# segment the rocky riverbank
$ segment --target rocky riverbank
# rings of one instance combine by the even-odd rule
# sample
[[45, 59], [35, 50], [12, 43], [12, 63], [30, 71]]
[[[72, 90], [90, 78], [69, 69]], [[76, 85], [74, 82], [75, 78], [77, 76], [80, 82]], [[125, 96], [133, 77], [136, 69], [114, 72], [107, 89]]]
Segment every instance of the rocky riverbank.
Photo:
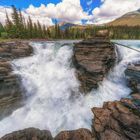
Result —
[[11, 61], [18, 58], [30, 56], [32, 53], [32, 48], [28, 43], [22, 42], [10, 42], [6, 43], [0, 43], [0, 119], [9, 114], [13, 112], [12, 111], [22, 105], [23, 93], [22, 95], [23, 89], [21, 86], [20, 79], [21, 78], [16, 75], [12, 73], [12, 68]]

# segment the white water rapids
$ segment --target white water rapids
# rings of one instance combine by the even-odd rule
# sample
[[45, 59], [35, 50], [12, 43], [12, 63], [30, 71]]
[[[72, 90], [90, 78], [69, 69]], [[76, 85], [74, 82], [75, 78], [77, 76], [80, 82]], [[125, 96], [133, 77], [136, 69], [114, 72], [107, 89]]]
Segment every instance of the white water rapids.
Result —
[[91, 120], [93, 119], [93, 115], [91, 111], [91, 107], [101, 107], [104, 101], [111, 101], [118, 100], [129, 95], [131, 91], [126, 85], [124, 71], [129, 63], [134, 63], [140, 61], [140, 53], [130, 49], [118, 46], [119, 56], [121, 60], [114, 68], [104, 80], [100, 85], [98, 90], [94, 90], [86, 96], [82, 95], [78, 90], [79, 86], [79, 82], [75, 76], [75, 70], [71, 64], [71, 58], [73, 54], [72, 45], [62, 45], [62, 42], [48, 42], [44, 43], [31, 43], [34, 49], [34, 55], [32, 56], [12, 61], [13, 64], [14, 72], [22, 77], [22, 84], [26, 90], [26, 95], [28, 99], [23, 107], [20, 108], [15, 111], [9, 116], [0, 121], [0, 136], [2, 136], [13, 131], [22, 129], [30, 127], [35, 127], [41, 129], [45, 129], [50, 130], [53, 135], [55, 135], [63, 130], [71, 130], [81, 128], [86, 128], [91, 129]]

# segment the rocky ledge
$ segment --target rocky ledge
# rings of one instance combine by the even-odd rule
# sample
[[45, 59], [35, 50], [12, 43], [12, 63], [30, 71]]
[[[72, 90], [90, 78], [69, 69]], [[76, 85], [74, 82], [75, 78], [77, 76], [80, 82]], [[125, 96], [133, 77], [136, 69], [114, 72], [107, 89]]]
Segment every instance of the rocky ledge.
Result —
[[76, 73], [77, 77], [81, 83], [80, 90], [81, 92], [86, 93], [91, 91], [91, 89], [96, 88], [98, 87], [98, 83], [101, 82], [110, 69], [113, 67], [116, 60], [115, 47], [110, 43], [109, 39], [104, 36], [99, 37], [98, 35], [96, 38], [85, 40], [74, 45], [74, 53], [73, 62], [76, 68]]
[[24, 57], [31, 55], [32, 51], [32, 47], [27, 43], [23, 42], [10, 42], [6, 43], [0, 43], [0, 119], [1, 119], [5, 116], [12, 112], [12, 110], [16, 108], [21, 105], [22, 95], [22, 90], [23, 90], [20, 85], [20, 78], [14, 74], [12, 73], [12, 69], [11, 62], [12, 60], [17, 58]]
[[111, 102], [104, 103], [104, 106], [101, 108], [93, 108], [92, 110], [94, 114], [93, 127], [93, 133], [97, 140], [139, 140], [140, 138], [140, 94], [137, 94], [133, 95], [132, 99], [122, 99], [121, 101]]

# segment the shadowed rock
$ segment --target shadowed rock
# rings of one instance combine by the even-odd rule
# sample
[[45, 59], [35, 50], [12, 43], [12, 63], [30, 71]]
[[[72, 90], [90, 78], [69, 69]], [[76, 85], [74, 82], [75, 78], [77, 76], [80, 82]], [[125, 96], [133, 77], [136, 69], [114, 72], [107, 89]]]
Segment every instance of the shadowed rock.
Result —
[[22, 101], [23, 97], [22, 93], [23, 89], [21, 86], [20, 81], [20, 77], [12, 73], [12, 69], [11, 62], [12, 60], [17, 58], [29, 56], [33, 52], [32, 48], [28, 43], [22, 42], [11, 42], [7, 43], [0, 43], [0, 119], [9, 114], [13, 112], [12, 111], [22, 105], [21, 99]]
[[125, 72], [126, 75], [129, 82], [128, 85], [132, 90], [134, 93], [137, 92], [139, 92], [140, 90], [140, 64], [136, 64], [134, 65], [130, 65]]
[[14, 132], [10, 134], [8, 134], [1, 138], [0, 140], [53, 140], [52, 136], [50, 132], [46, 130], [41, 130], [33, 128], [29, 128], [27, 129], [26, 129]]

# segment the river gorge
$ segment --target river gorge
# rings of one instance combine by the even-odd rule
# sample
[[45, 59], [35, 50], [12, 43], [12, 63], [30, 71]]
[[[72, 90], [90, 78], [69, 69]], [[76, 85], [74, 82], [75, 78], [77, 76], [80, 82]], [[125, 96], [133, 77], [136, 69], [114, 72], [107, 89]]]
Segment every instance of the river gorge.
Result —
[[[0, 137], [5, 135], [14, 131], [22, 130], [26, 128], [34, 127], [43, 130], [49, 130], [53, 136], [55, 136], [62, 131], [75, 130], [80, 128], [84, 128], [92, 131], [93, 119], [96, 112], [96, 108], [106, 108], [106, 106], [103, 106], [104, 102], [119, 101], [124, 98], [131, 99], [130, 94], [132, 93], [132, 89], [129, 85], [128, 78], [126, 71], [129, 67], [140, 64], [140, 52], [135, 51], [118, 45], [114, 46], [115, 55], [117, 55], [113, 59], [114, 63], [110, 69], [104, 70], [102, 76], [101, 80], [97, 81], [94, 85], [99, 85], [95, 88], [91, 86], [92, 90], [87, 90], [79, 88], [82, 84], [77, 77], [76, 73], [78, 73], [73, 62], [74, 49], [73, 48], [74, 44], [80, 41], [48, 41], [46, 42], [31, 42], [29, 43], [33, 50], [33, 54], [27, 57], [17, 58], [9, 62], [12, 67], [12, 74], [16, 75], [20, 78], [21, 84], [20, 85], [24, 92], [24, 100], [22, 100], [22, 105], [4, 117], [0, 121]], [[140, 41], [117, 40], [117, 42], [127, 45], [140, 51]], [[96, 72], [101, 73], [100, 69], [104, 69], [104, 67], [99, 68], [101, 64], [97, 60], [96, 67]], [[77, 58], [80, 56], [79, 64], [83, 61], [84, 57], [79, 54], [75, 57]], [[107, 49], [106, 55], [113, 55]], [[86, 65], [85, 68], [89, 68], [90, 72], [94, 70]], [[94, 68], [93, 59], [91, 62]], [[95, 111], [90, 109], [95, 108]], [[84, 140], [90, 140], [88, 139], [81, 139]], [[79, 139], [73, 139], [76, 140], [81, 140]], [[96, 76], [99, 74], [95, 74]]]

